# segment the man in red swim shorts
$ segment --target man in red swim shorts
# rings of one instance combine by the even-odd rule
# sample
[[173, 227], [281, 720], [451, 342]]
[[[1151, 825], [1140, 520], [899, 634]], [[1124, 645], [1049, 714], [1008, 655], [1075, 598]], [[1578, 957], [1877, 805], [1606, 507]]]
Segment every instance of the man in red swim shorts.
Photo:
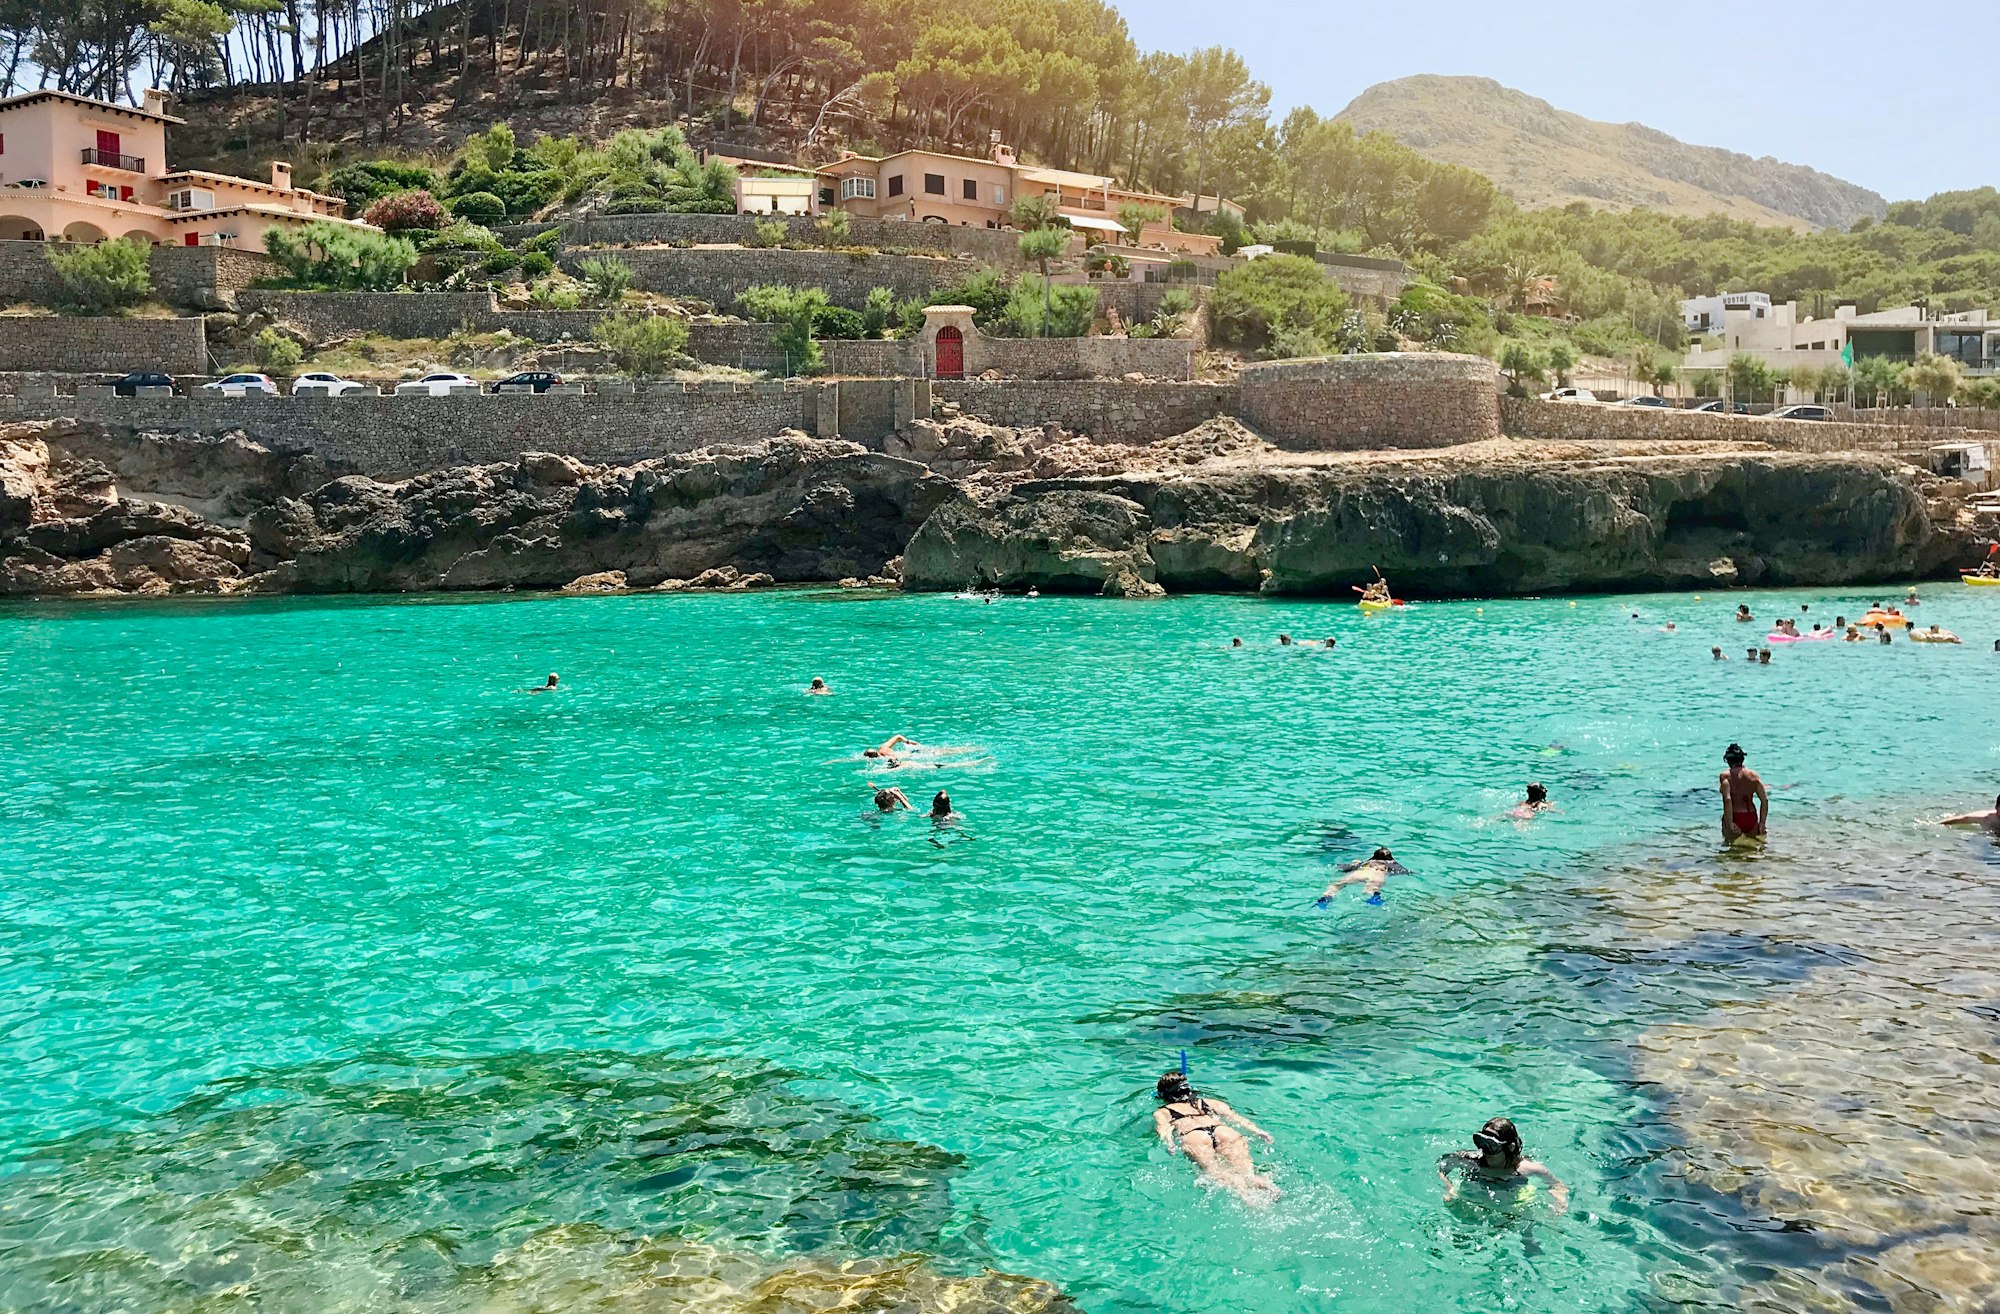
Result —
[[1757, 773], [1745, 767], [1746, 754], [1739, 744], [1731, 743], [1725, 751], [1724, 759], [1728, 769], [1719, 776], [1719, 786], [1723, 801], [1722, 832], [1726, 844], [1734, 844], [1744, 839], [1761, 839], [1766, 835], [1769, 803], [1766, 786]]

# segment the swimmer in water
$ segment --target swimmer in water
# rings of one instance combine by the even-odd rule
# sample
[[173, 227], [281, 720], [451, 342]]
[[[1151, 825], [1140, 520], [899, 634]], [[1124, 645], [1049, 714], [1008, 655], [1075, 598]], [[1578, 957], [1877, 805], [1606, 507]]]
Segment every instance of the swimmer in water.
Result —
[[1287, 634], [1281, 633], [1278, 637], [1278, 642], [1280, 646], [1291, 646], [1293, 642], [1292, 638]]
[[541, 694], [554, 691], [558, 688], [559, 676], [555, 673], [550, 673], [544, 686], [532, 687], [521, 691], [532, 694]]
[[1733, 845], [1744, 839], [1758, 840], [1764, 838], [1767, 830], [1769, 803], [1767, 788], [1757, 773], [1745, 767], [1746, 753], [1738, 744], [1731, 743], [1725, 751], [1724, 758], [1727, 768], [1719, 777], [1719, 787], [1723, 802], [1721, 827], [1725, 844]]
[[913, 810], [911, 803], [901, 789], [893, 787], [875, 788], [874, 803], [880, 813], [889, 813], [899, 810]]
[[1239, 637], [1237, 637], [1232, 640], [1232, 648], [1239, 648], [1243, 647], [1243, 640]]
[[1739, 604], [1735, 618], [1737, 622], [1742, 623], [1752, 622], [1755, 618], [1747, 604]]
[[1768, 648], [1764, 648], [1759, 651], [1758, 660], [1760, 665], [1768, 666], [1771, 662], [1772, 656], [1772, 651]]
[[1340, 869], [1345, 875], [1333, 882], [1316, 902], [1316, 906], [1323, 908], [1329, 906], [1338, 892], [1349, 884], [1364, 884], [1365, 903], [1379, 905], [1383, 902], [1381, 890], [1389, 875], [1412, 874], [1397, 861], [1388, 848], [1377, 848], [1368, 860], [1341, 865]]
[[1324, 641], [1324, 647], [1328, 649], [1332, 649], [1337, 647], [1337, 640], [1333, 637], [1327, 637]]
[[1892, 644], [1892, 638], [1889, 630], [1885, 627], [1878, 627], [1879, 644], [1888, 645]]
[[1955, 633], [1942, 629], [1936, 624], [1932, 624], [1925, 633], [1925, 641], [1931, 643], [1958, 644], [1963, 641]]
[[1754, 646], [1746, 650], [1746, 661], [1753, 663], [1757, 661], [1758, 655], [1758, 651]]
[[1985, 812], [1969, 813], [1943, 818], [1939, 824], [1946, 826], [1972, 826], [2000, 836], [2000, 798], [1996, 798], [1994, 810]]
[[1866, 641], [1864, 637], [1856, 626], [1850, 624], [1846, 627], [1844, 641], [1849, 643]]
[[958, 814], [954, 810], [948, 792], [940, 789], [934, 797], [929, 814], [930, 818], [934, 823], [943, 824], [957, 818]]
[[1676, 632], [1676, 625], [1672, 620], [1665, 623], [1663, 632], [1670, 633]]
[[1728, 660], [1719, 646], [1713, 646], [1712, 651], [1712, 659], [1719, 662]]
[[810, 695], [830, 695], [832, 691], [821, 677], [813, 677], [806, 693]]
[[1457, 1151], [1447, 1153], [1437, 1161], [1436, 1172], [1445, 1187], [1444, 1200], [1447, 1204], [1458, 1200], [1463, 1183], [1474, 1183], [1493, 1189], [1528, 1186], [1531, 1178], [1549, 1185], [1551, 1212], [1560, 1215], [1567, 1211], [1568, 1189], [1544, 1164], [1525, 1157], [1520, 1135], [1510, 1119], [1499, 1117], [1490, 1120], [1472, 1137], [1475, 1152]]
[[877, 748], [864, 750], [863, 757], [869, 759], [886, 759], [893, 764], [897, 761], [892, 754], [899, 747], [907, 747], [913, 749], [921, 749], [921, 745], [901, 734], [897, 734]]
[[1776, 628], [1779, 633], [1792, 637], [1801, 637], [1796, 624], [1793, 620], [1786, 618], [1776, 622]]
[[1512, 809], [1510, 815], [1522, 819], [1532, 818], [1537, 813], [1552, 808], [1552, 803], [1548, 800], [1546, 787], [1538, 782], [1527, 785], [1525, 800]]
[[1920, 605], [1921, 601], [1914, 586], [1912, 586], [1909, 590], [1904, 602], [1904, 606], [1915, 606]]
[[1203, 1175], [1235, 1193], [1246, 1205], [1266, 1206], [1282, 1194], [1268, 1176], [1257, 1174], [1246, 1138], [1236, 1129], [1237, 1125], [1271, 1145], [1271, 1135], [1221, 1100], [1202, 1096], [1190, 1084], [1185, 1074], [1170, 1071], [1156, 1082], [1156, 1096], [1161, 1105], [1154, 1113], [1155, 1133], [1171, 1154], [1186, 1153]]

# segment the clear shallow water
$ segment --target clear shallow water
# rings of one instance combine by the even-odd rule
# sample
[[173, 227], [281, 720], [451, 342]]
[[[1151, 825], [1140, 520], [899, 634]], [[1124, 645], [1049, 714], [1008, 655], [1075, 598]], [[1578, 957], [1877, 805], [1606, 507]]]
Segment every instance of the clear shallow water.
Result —
[[[1964, 634], [1967, 647], [1803, 645], [1749, 669], [1733, 606], [1858, 614], [1868, 596], [1808, 593], [1433, 605], [1370, 621], [1349, 607], [1216, 598], [1153, 605], [837, 595], [136, 604], [0, 610], [0, 736], [16, 750], [0, 818], [0, 1242], [0, 1308], [579, 1309], [673, 1273], [670, 1306], [737, 1307], [782, 1263], [923, 1254], [946, 1276], [996, 1268], [1052, 1281], [1089, 1311], [1564, 1310], [1935, 1307], [1987, 1289], [1997, 1102], [1980, 1070], [1999, 1037], [1993, 848], [1920, 821], [1991, 798], [2000, 769], [1991, 705], [2000, 605], [1935, 587], [1920, 613]], [[1275, 1132], [1279, 1207], [1248, 1214], [1150, 1142], [1150, 1083], [1186, 1047], [1197, 1079]], [[1569, 1217], [1443, 1209], [1431, 1162], [1502, 1111], [1575, 1191]], [[893, 774], [919, 804], [945, 784], [966, 820], [940, 835], [920, 816], [874, 819], [857, 750], [897, 732], [990, 755], [966, 770]], [[1712, 791], [1720, 746], [1736, 738], [1774, 787], [1776, 835], [1764, 856], [1718, 856]], [[1415, 870], [1379, 907], [1311, 908], [1334, 865], [1384, 842]], [[1503, 816], [1528, 778], [1546, 781], [1562, 810], [1525, 826]], [[1274, 647], [1278, 631], [1342, 638], [1337, 652]], [[553, 668], [560, 694], [521, 695]]]

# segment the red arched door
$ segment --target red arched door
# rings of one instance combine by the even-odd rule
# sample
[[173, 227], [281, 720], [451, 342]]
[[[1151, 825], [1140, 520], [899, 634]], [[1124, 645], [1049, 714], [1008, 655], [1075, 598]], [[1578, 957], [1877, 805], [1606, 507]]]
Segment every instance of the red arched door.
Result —
[[938, 331], [935, 341], [935, 374], [938, 379], [963, 379], [965, 371], [963, 335], [957, 327], [947, 325]]

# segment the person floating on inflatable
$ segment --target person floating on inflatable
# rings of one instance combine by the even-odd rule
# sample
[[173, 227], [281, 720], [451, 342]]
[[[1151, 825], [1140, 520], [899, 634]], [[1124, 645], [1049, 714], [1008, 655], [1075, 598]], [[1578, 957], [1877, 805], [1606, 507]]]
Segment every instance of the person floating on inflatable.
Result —
[[1365, 884], [1365, 903], [1379, 906], [1384, 902], [1381, 891], [1389, 875], [1412, 874], [1396, 860], [1389, 849], [1377, 848], [1368, 860], [1341, 865], [1340, 869], [1345, 875], [1330, 884], [1315, 905], [1322, 908], [1329, 906], [1339, 891], [1350, 884]]
[[1376, 579], [1366, 586], [1351, 586], [1360, 594], [1359, 605], [1365, 610], [1384, 610], [1401, 604], [1394, 597], [1389, 583], [1380, 571], [1379, 567], [1375, 567]]

